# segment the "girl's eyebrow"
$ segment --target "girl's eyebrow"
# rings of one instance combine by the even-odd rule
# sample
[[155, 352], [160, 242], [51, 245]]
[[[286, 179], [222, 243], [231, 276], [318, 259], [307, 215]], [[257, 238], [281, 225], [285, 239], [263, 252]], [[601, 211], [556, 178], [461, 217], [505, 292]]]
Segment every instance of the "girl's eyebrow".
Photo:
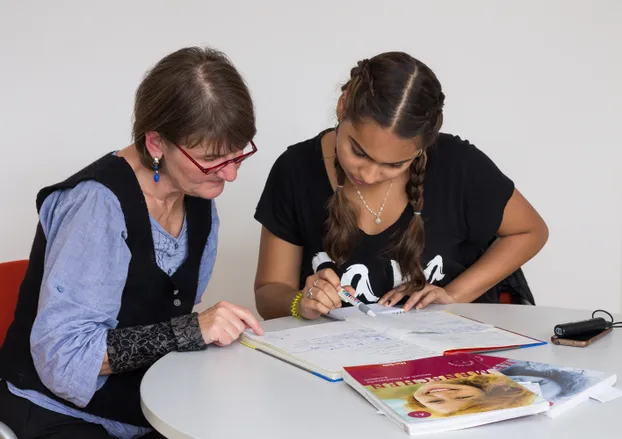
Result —
[[388, 162], [382, 163], [378, 162], [369, 156], [369, 155], [363, 148], [352, 136], [347, 136], [349, 137], [349, 139], [356, 148], [360, 149], [363, 154], [368, 158], [373, 161], [382, 165], [391, 165], [389, 166], [401, 165], [409, 161], [410, 159], [405, 160], [397, 162], [389, 163]]

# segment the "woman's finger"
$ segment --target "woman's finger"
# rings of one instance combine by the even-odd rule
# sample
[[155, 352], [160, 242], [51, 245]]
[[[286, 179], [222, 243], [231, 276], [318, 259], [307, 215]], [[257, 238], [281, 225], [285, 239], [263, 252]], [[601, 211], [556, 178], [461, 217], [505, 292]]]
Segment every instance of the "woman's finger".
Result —
[[328, 309], [334, 309], [335, 305], [327, 293], [318, 287], [312, 289], [312, 291], [314, 300], [320, 303]]
[[409, 311], [413, 307], [420, 301], [422, 297], [426, 296], [429, 292], [434, 290], [440, 287], [431, 284], [426, 284], [420, 291], [413, 293], [404, 306], [404, 311]]
[[341, 299], [338, 294], [337, 290], [331, 283], [324, 279], [320, 278], [315, 284], [318, 289], [324, 292], [331, 301], [334, 307], [341, 307], [341, 303], [342, 303]]
[[234, 326], [228, 321], [223, 321], [219, 327], [217, 342], [224, 346], [230, 344], [238, 338], [239, 334]]
[[453, 297], [447, 291], [442, 288], [438, 288], [434, 290], [435, 294], [434, 297], [428, 297], [429, 295], [425, 297], [421, 300], [417, 306], [419, 308], [423, 308], [433, 303], [445, 304], [449, 304], [454, 303]]
[[259, 322], [248, 309], [232, 304], [228, 304], [228, 309], [231, 311], [235, 318], [239, 319], [244, 327], [241, 332], [247, 327], [251, 328], [257, 335], [263, 335], [264, 332], [262, 327]]
[[309, 304], [308, 307], [313, 310], [319, 312], [324, 315], [328, 314], [331, 310], [321, 302], [317, 300], [309, 300]]
[[221, 307], [215, 311], [219, 314], [220, 318], [221, 317], [220, 321], [222, 326], [229, 326], [225, 324], [228, 323], [234, 326], [238, 332], [238, 334], [244, 331], [245, 327], [244, 322], [239, 319], [236, 315], [230, 308], [226, 307]]
[[399, 287], [392, 290], [387, 293], [380, 299], [379, 304], [384, 304], [388, 306], [391, 306], [397, 303], [405, 296], [406, 292], [405, 287]]
[[417, 309], [423, 308], [422, 303], [425, 300], [428, 304], [436, 299], [436, 290], [422, 290], [421, 292], [413, 294], [406, 303], [404, 307], [404, 311], [408, 311], [414, 307]]
[[336, 289], [340, 287], [341, 281], [338, 275], [331, 269], [324, 269], [320, 271], [317, 274], [319, 278], [323, 279], [329, 283]]
[[420, 291], [412, 294], [409, 298], [405, 303], [403, 307], [404, 311], [408, 311], [413, 308], [424, 295], [428, 294], [428, 292], [423, 290]]

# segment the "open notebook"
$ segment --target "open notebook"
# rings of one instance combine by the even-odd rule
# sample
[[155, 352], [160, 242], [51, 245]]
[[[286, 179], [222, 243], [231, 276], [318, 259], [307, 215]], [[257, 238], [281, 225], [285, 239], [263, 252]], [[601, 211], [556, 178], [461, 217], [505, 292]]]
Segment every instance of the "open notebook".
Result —
[[244, 344], [297, 366], [330, 381], [341, 381], [343, 367], [369, 364], [386, 363], [466, 352], [479, 353], [541, 345], [547, 343], [443, 311], [417, 311], [403, 312], [397, 309], [395, 314], [380, 314], [374, 318], [358, 312], [343, 316], [344, 320], [266, 333], [262, 336], [257, 336], [250, 330], [243, 333], [241, 340]]

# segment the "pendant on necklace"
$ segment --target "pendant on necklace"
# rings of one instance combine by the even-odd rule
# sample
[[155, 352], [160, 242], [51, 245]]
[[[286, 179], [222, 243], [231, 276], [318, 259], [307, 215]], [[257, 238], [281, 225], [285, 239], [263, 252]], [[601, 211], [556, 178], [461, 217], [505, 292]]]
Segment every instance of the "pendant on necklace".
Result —
[[376, 225], [377, 224], [380, 224], [381, 223], [381, 219], [377, 217], [375, 220]]

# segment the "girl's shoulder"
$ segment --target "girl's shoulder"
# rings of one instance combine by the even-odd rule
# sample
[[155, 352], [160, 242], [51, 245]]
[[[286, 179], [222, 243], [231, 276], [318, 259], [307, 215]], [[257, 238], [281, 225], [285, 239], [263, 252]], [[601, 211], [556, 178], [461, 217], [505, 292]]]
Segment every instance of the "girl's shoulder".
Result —
[[428, 150], [428, 158], [441, 158], [445, 160], [455, 160], [476, 159], [484, 153], [468, 140], [460, 137], [460, 136], [447, 133], [439, 133], [436, 142]]
[[474, 173], [498, 173], [499, 169], [487, 154], [468, 140], [462, 138], [456, 135], [445, 133], [440, 133], [434, 145], [430, 146], [427, 151], [428, 161], [428, 172], [445, 174], [451, 173], [457, 176], [460, 175], [464, 177]]
[[318, 135], [288, 146], [277, 158], [270, 171], [271, 177], [278, 180], [283, 183], [287, 183], [299, 185], [303, 182], [317, 181], [321, 179], [327, 178], [322, 155], [321, 138], [325, 131], [321, 131]]

